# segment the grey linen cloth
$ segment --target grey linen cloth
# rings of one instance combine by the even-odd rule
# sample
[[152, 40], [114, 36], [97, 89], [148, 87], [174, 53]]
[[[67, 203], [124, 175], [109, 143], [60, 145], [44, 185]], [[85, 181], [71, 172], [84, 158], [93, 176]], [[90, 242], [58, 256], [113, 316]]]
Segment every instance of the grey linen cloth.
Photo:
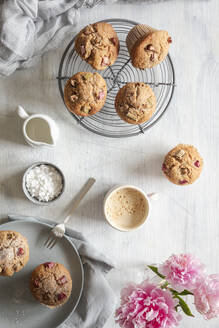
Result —
[[0, 0], [0, 74], [6, 76], [12, 74], [17, 68], [26, 68], [34, 65], [38, 60], [42, 54], [49, 50], [57, 47], [66, 37], [70, 33], [74, 32], [74, 27], [77, 23], [79, 18], [79, 9], [83, 6], [92, 7], [102, 0]]
[[[84, 270], [84, 287], [80, 301], [78, 306], [71, 318], [67, 320], [65, 324], [63, 324], [61, 328], [102, 328], [115, 309], [116, 303], [116, 298], [114, 293], [105, 278], [105, 274], [111, 270], [113, 266], [108, 259], [94, 248], [83, 236], [82, 234], [69, 228], [66, 229], [66, 234], [72, 241], [76, 247], [81, 257]], [[9, 220], [20, 220], [37, 221], [48, 224], [52, 227], [58, 223], [47, 219], [25, 216], [17, 214], [9, 214], [8, 216]]]

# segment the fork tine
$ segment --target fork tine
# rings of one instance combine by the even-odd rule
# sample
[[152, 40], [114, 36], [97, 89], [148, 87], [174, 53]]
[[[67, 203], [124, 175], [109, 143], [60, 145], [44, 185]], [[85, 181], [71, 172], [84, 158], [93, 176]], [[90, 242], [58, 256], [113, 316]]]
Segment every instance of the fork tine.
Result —
[[57, 239], [55, 239], [52, 244], [49, 248], [50, 250], [56, 245], [57, 241]]
[[46, 247], [50, 249], [50, 248], [52, 245], [55, 239], [52, 237], [51, 238]]
[[47, 240], [45, 241], [44, 245], [46, 248], [49, 242], [51, 237], [49, 236], [51, 235], [49, 235]]

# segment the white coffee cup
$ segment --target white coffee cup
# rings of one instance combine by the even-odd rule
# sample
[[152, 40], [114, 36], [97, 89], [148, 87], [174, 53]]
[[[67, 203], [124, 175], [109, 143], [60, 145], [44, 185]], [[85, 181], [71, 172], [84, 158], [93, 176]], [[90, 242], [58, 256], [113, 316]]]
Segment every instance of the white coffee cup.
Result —
[[[157, 194], [156, 193], [152, 193], [147, 195], [143, 190], [135, 186], [131, 185], [118, 185], [120, 186], [116, 186], [109, 190], [104, 199], [103, 209], [105, 218], [108, 223], [114, 228], [120, 231], [132, 231], [142, 226], [149, 217], [150, 215], [151, 208], [151, 204], [150, 199], [153, 198], [155, 199]], [[136, 198], [138, 194], [143, 199], [145, 207], [145, 213], [143, 213], [142, 217], [139, 217], [133, 225], [127, 226], [124, 223], [123, 227], [122, 224], [118, 224], [118, 221], [111, 219], [109, 213], [109, 202], [111, 198], [111, 196], [116, 194], [116, 192], [120, 192], [120, 195], [122, 190], [126, 190], [129, 189], [134, 192], [136, 191]]]

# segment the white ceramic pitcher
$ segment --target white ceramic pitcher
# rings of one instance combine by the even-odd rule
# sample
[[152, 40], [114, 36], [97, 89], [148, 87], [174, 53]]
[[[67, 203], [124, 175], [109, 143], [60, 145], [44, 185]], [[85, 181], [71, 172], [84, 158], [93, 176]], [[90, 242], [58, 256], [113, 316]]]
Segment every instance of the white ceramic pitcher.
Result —
[[35, 147], [47, 146], [48, 147], [53, 147], [55, 146], [59, 136], [59, 130], [57, 124], [48, 115], [40, 114], [36, 114], [30, 115], [19, 105], [16, 110], [17, 115], [24, 120], [23, 127], [23, 134], [26, 141], [30, 146]]

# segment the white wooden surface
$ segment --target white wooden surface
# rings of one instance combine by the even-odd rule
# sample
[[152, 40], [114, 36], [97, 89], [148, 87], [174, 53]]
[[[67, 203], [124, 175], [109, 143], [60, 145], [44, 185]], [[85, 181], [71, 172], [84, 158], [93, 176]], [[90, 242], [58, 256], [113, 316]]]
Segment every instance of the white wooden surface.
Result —
[[[98, 181], [71, 220], [71, 226], [85, 234], [93, 243], [98, 248], [114, 261], [118, 269], [150, 262], [161, 262], [174, 252], [178, 253], [188, 251], [194, 253], [206, 263], [209, 273], [219, 272], [218, 250], [219, 240], [219, 224], [218, 220], [219, 200], [218, 176], [219, 170], [219, 114], [218, 110], [219, 92], [219, 0], [204, 1], [172, 0], [162, 2], [143, 4], [115, 4], [82, 11], [79, 29], [86, 24], [105, 18], [116, 17], [127, 18], [168, 30], [172, 37], [171, 55], [175, 66], [177, 86], [172, 103], [162, 120], [143, 136], [127, 139], [106, 139], [90, 133], [76, 125], [65, 109], [59, 94], [56, 78], [59, 62], [67, 40], [62, 47], [45, 55], [35, 68], [17, 72], [8, 78], [0, 79], [1, 96], [0, 101], [0, 216], [3, 220], [9, 212], [14, 212], [52, 218], [58, 221], [66, 214], [71, 200], [89, 176], [94, 176]], [[113, 230], [104, 220], [102, 212], [103, 197], [108, 189], [117, 183], [128, 183], [142, 187], [146, 192], [159, 191], [160, 198], [153, 206], [151, 217], [142, 229], [131, 233], [123, 233]], [[67, 183], [65, 195], [56, 203], [47, 207], [39, 207], [26, 200], [21, 190], [21, 179], [24, 171], [30, 164], [42, 160], [52, 162], [63, 168]], [[170, 183], [162, 176], [160, 168], [163, 157], [168, 150], [180, 142], [192, 144], [198, 147], [205, 161], [204, 170], [199, 180], [192, 186], [178, 187]], [[22, 123], [13, 113], [18, 103], [31, 113], [49, 113], [59, 124], [61, 135], [57, 146], [54, 150], [40, 149], [33, 149], [24, 143], [21, 131]], [[208, 323], [198, 315], [195, 319], [184, 319], [180, 327], [197, 328], [219, 327], [219, 318]], [[105, 326], [109, 328], [114, 327], [113, 319]]]

